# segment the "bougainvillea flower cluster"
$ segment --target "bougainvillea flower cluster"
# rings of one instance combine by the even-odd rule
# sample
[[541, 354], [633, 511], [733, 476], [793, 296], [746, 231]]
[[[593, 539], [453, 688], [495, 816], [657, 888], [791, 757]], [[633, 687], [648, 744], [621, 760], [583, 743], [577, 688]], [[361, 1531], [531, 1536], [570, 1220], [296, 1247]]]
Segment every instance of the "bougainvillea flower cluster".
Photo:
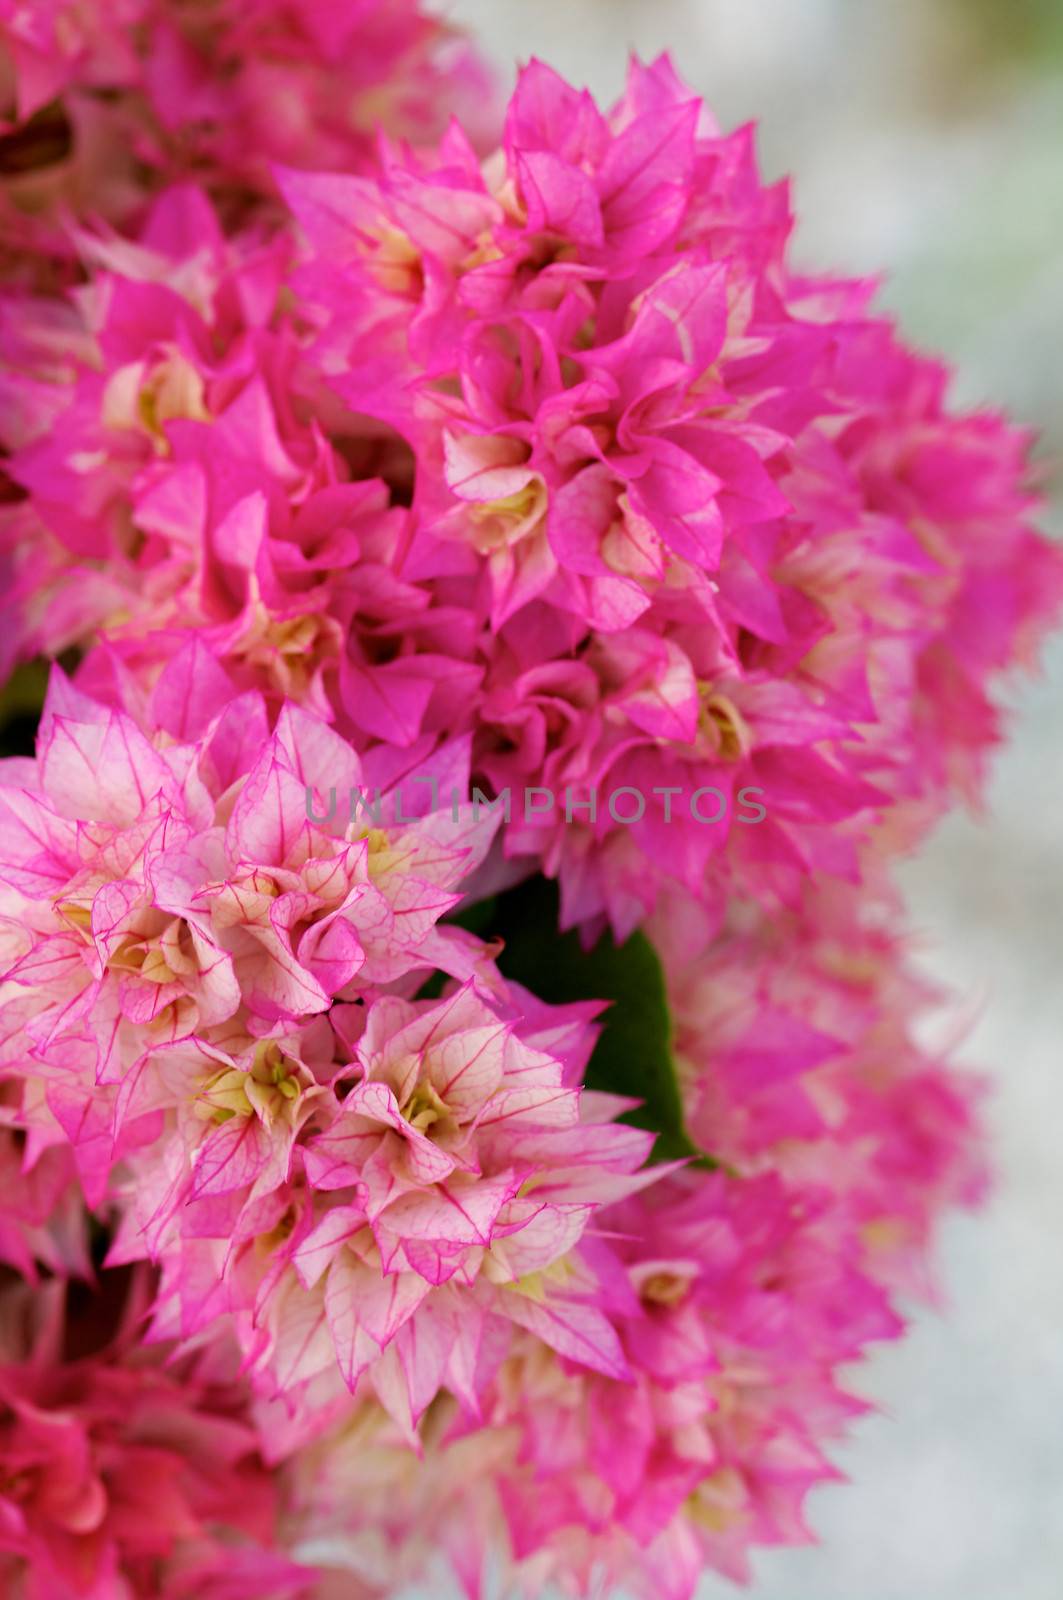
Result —
[[463, 36], [410, 0], [359, 0], [338, 8], [318, 0], [148, 0], [3, 0], [0, 4], [0, 218], [4, 223], [0, 276], [34, 288], [70, 275], [77, 258], [67, 223], [71, 216], [102, 218], [119, 225], [134, 223], [150, 194], [190, 178], [217, 198], [234, 221], [268, 209], [275, 190], [271, 163], [348, 171], [371, 167], [380, 120], [397, 136], [428, 140], [442, 132], [452, 111], [462, 112], [474, 133], [487, 134], [483, 107], [491, 98], [487, 73]]
[[753, 1546], [807, 1541], [807, 1491], [834, 1476], [829, 1447], [863, 1407], [841, 1370], [904, 1328], [897, 1296], [933, 1293], [930, 1247], [941, 1210], [978, 1200], [984, 1181], [975, 1085], [921, 1042], [934, 995], [912, 967], [890, 868], [956, 800], [975, 798], [1001, 727], [1003, 673], [1031, 662], [1063, 599], [1063, 560], [1034, 527], [1028, 436], [995, 413], [956, 410], [944, 366], [907, 349], [863, 284], [794, 271], [788, 189], [760, 182], [749, 129], [726, 135], [665, 60], [633, 67], [610, 111], [532, 62], [497, 122], [489, 77], [466, 41], [410, 0], [129, 0], [34, 7], [0, 0], [0, 671], [16, 708], [47, 678], [35, 739], [0, 763], [0, 1574], [13, 1600], [386, 1600], [412, 1582], [589, 1595], [610, 1589], [688, 1600], [707, 1569], [744, 1580]]

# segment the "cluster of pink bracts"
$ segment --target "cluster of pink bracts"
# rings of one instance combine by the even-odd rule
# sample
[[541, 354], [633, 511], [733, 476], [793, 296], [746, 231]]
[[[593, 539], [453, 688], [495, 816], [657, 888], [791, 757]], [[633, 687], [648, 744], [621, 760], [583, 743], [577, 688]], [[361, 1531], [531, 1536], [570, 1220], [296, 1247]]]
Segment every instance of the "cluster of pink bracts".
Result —
[[[982, 1177], [970, 1086], [914, 1040], [930, 996], [906, 967], [888, 865], [978, 781], [1000, 729], [991, 690], [1008, 665], [1030, 659], [1063, 594], [1063, 562], [1028, 524], [1027, 439], [998, 416], [949, 410], [944, 369], [903, 347], [861, 283], [796, 276], [787, 263], [788, 192], [760, 184], [748, 129], [725, 136], [665, 62], [632, 67], [625, 96], [607, 113], [538, 63], [523, 70], [498, 137], [477, 58], [410, 0], [0, 0], [0, 670], [56, 656], [33, 758], [0, 765], [0, 1583], [11, 1600], [344, 1600], [391, 1595], [409, 1580], [593, 1592], [616, 1581], [641, 1595], [686, 1600], [706, 1567], [742, 1578], [751, 1546], [805, 1540], [805, 1493], [834, 1472], [821, 1449], [859, 1409], [836, 1370], [902, 1327], [892, 1296], [926, 1288], [925, 1244], [940, 1208], [977, 1197]], [[602, 1019], [593, 1000], [550, 1006], [505, 975], [498, 941], [470, 933], [451, 913], [535, 872], [559, 881], [563, 927], [651, 938], [667, 980], [684, 1123], [703, 1161], [650, 1162], [654, 1133], [623, 1121], [630, 1099], [581, 1087]], [[725, 801], [717, 822], [686, 803], [702, 789]], [[331, 818], [331, 793], [383, 797]], [[752, 789], [762, 816], [744, 827], [731, 802]]]

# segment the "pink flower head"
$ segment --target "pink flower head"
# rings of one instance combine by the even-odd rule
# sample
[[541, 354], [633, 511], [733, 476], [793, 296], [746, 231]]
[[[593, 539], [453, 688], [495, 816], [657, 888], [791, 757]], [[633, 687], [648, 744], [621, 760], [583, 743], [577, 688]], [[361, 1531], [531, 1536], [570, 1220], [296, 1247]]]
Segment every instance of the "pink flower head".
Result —
[[314, 1017], [378, 984], [439, 967], [467, 977], [475, 958], [461, 932], [437, 932], [435, 923], [460, 897], [459, 882], [482, 858], [494, 826], [492, 818], [455, 810], [373, 827], [359, 810], [334, 833], [310, 820], [319, 772], [356, 792], [363, 783], [358, 760], [343, 740], [307, 714], [287, 707], [270, 735], [264, 704], [252, 694], [236, 698], [217, 667], [204, 679], [200, 654], [193, 648], [172, 662], [155, 692], [153, 718], [174, 732], [145, 736], [130, 717], [87, 698], [55, 673], [35, 763], [17, 762], [0, 796], [4, 820], [3, 888], [5, 1057], [16, 1076], [45, 1085], [30, 1109], [45, 1138], [56, 1120], [75, 1145], [92, 1192], [98, 1196], [114, 1154], [154, 1136], [155, 1098], [140, 1082], [152, 1053], [185, 1041], [201, 1046], [216, 1071], [212, 1040], [231, 1051], [233, 1038]]
[[[318, 328], [312, 355], [336, 396], [401, 430], [417, 456], [416, 526], [401, 571], [452, 601], [461, 588], [486, 625], [478, 644], [486, 659], [473, 762], [497, 788], [545, 789], [555, 805], [506, 831], [506, 854], [561, 877], [565, 922], [610, 921], [621, 936], [651, 910], [665, 876], [723, 904], [733, 889], [792, 904], [809, 874], [857, 881], [874, 838], [911, 835], [935, 815], [958, 779], [968, 788], [997, 727], [987, 689], [1014, 652], [1027, 652], [1063, 596], [1061, 562], [1027, 523], [1026, 438], [997, 419], [949, 412], [943, 371], [908, 353], [868, 307], [869, 286], [803, 279], [789, 267], [787, 193], [760, 185], [747, 129], [726, 137], [663, 61], [632, 69], [626, 96], [607, 115], [537, 62], [521, 73], [499, 152], [482, 165], [454, 129], [432, 154], [388, 147], [377, 179], [288, 173], [284, 187], [307, 244], [307, 262], [295, 279]], [[622, 817], [606, 809], [614, 791], [635, 791]]]
[[[0, 1491], [0, 1575], [12, 1600], [108, 1600], [112, 1596], [174, 1595], [251, 1600], [253, 1595], [295, 1596], [308, 1576], [273, 1547], [277, 1510], [275, 1491], [258, 1455], [256, 1436], [241, 1412], [240, 1390], [215, 1384], [192, 1367], [179, 1375], [134, 1349], [130, 1322], [101, 1350], [95, 1337], [87, 1354], [64, 1355], [63, 1343], [76, 1345], [83, 1332], [54, 1284], [36, 1305], [40, 1326], [26, 1349], [5, 1348], [0, 1366], [0, 1430], [4, 1467]], [[5, 1330], [12, 1346], [27, 1311], [23, 1295], [9, 1288], [4, 1291]]]
[[[193, 1152], [188, 1209], [167, 1208], [168, 1229], [154, 1233], [164, 1272], [158, 1327], [192, 1333], [222, 1308], [231, 1311], [258, 1389], [293, 1409], [301, 1400], [308, 1420], [334, 1412], [347, 1390], [375, 1392], [414, 1443], [416, 1425], [442, 1384], [474, 1415], [485, 1383], [514, 1327], [530, 1329], [568, 1360], [622, 1377], [625, 1369], [614, 1331], [596, 1301], [601, 1293], [593, 1261], [579, 1246], [593, 1212], [657, 1176], [642, 1169], [654, 1136], [610, 1121], [619, 1106], [569, 1084], [563, 1063], [536, 1045], [539, 1023], [521, 1024], [509, 1014], [520, 1000], [466, 983], [440, 1002], [411, 1002], [386, 994], [370, 1004], [350, 1062], [331, 1069], [334, 1091], [305, 1117], [307, 1098], [289, 1066], [286, 1079], [298, 1140], [285, 1187], [263, 1181], [262, 1140], [290, 1152], [289, 1136], [246, 1100], [247, 1077], [231, 1071], [200, 1094], [205, 1106], [224, 1108], [225, 1120]], [[576, 1007], [566, 1026], [588, 1028], [583, 1010]], [[148, 1161], [136, 1158], [144, 1182]]]
[[[869, 1339], [896, 1337], [902, 1326], [881, 1295], [840, 1253], [830, 1214], [812, 1191], [787, 1191], [771, 1176], [736, 1185], [723, 1176], [690, 1175], [666, 1181], [607, 1215], [632, 1298], [614, 1313], [635, 1382], [624, 1387], [603, 1376], [563, 1372], [526, 1345], [499, 1374], [491, 1423], [502, 1430], [519, 1427], [521, 1443], [494, 1479], [515, 1558], [533, 1572], [575, 1576], [579, 1592], [590, 1592], [596, 1571], [643, 1594], [689, 1600], [707, 1566], [739, 1580], [747, 1578], [750, 1545], [808, 1542], [801, 1506], [810, 1487], [835, 1475], [806, 1419], [815, 1416], [819, 1433], [834, 1432], [861, 1407], [837, 1386], [832, 1368], [854, 1357]], [[833, 1309], [841, 1300], [852, 1314], [840, 1326]]]
[[396, 570], [411, 533], [409, 512], [394, 499], [408, 470], [401, 441], [384, 439], [377, 424], [348, 422], [329, 440], [313, 413], [316, 378], [301, 367], [293, 324], [279, 294], [288, 244], [282, 237], [266, 244], [254, 233], [226, 239], [214, 210], [197, 189], [172, 188], [154, 205], [136, 243], [85, 235], [80, 242], [95, 275], [58, 331], [52, 307], [29, 304], [21, 321], [12, 318], [8, 477], [21, 501], [3, 509], [0, 531], [11, 575], [12, 656], [94, 642], [105, 629], [108, 655], [87, 661], [80, 682], [98, 686], [115, 656], [143, 687], [152, 689], [165, 660], [194, 629], [238, 687], [261, 689], [273, 707], [290, 698], [340, 726], [363, 747], [382, 740], [429, 754], [441, 738], [459, 731], [484, 671], [475, 658], [477, 619], [465, 606], [440, 604]]
[[339, 15], [316, 0], [226, 0], [191, 7], [178, 0], [57, 0], [46, 5], [0, 0], [0, 218], [5, 238], [0, 278], [47, 287], [72, 279], [68, 218], [102, 217], [123, 228], [135, 225], [146, 203], [165, 185], [193, 177], [220, 197], [233, 214], [271, 216], [272, 160], [303, 166], [360, 169], [370, 162], [381, 125], [398, 137], [434, 138], [443, 130], [448, 112], [460, 104], [480, 127], [493, 95], [487, 71], [458, 31], [422, 11], [419, 0], [368, 0]]
[[849, 1219], [867, 1274], [888, 1287], [926, 1294], [929, 1287], [927, 1248], [934, 1220], [946, 1206], [972, 1204], [985, 1192], [977, 1081], [965, 1082], [946, 1061], [918, 1045], [918, 1021], [939, 997], [908, 965], [905, 942], [899, 933], [866, 917], [856, 896], [822, 889], [808, 893], [801, 916], [769, 919], [732, 912], [731, 924], [706, 948], [699, 946], [683, 908], [674, 902], [652, 923], [668, 978], [677, 1065], [691, 1136], [732, 1168], [749, 1174], [769, 1167], [799, 1182], [830, 1186], [837, 1215]]
[[368, 1398], [340, 1425], [294, 1458], [290, 1467], [306, 1548], [340, 1571], [360, 1573], [372, 1550], [394, 1589], [404, 1580], [439, 1581], [442, 1557], [474, 1597], [503, 1552], [512, 1590], [532, 1596], [554, 1583], [577, 1595], [599, 1593], [603, 1582], [671, 1600], [690, 1600], [707, 1567], [744, 1580], [753, 1545], [808, 1542], [802, 1506], [811, 1487], [837, 1477], [821, 1446], [865, 1408], [839, 1385], [837, 1371], [873, 1340], [896, 1337], [903, 1327], [881, 1292], [846, 1252], [849, 1236], [816, 1186], [788, 1186], [772, 1175], [737, 1181], [718, 1174], [688, 1173], [658, 1183], [600, 1213], [602, 1299], [628, 1365], [624, 1378], [558, 1356], [541, 1337], [519, 1333], [494, 1371], [479, 1415], [472, 1421], [448, 1396], [439, 1398], [415, 1474], [380, 1406]]

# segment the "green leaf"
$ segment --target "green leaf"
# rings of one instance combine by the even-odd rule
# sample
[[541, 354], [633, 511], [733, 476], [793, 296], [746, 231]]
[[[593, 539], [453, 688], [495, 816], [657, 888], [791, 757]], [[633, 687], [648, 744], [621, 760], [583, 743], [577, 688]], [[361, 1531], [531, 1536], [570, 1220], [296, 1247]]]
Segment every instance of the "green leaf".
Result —
[[502, 936], [506, 944], [497, 964], [504, 975], [524, 985], [543, 1000], [556, 1004], [598, 998], [612, 1002], [602, 1018], [602, 1032], [586, 1072], [586, 1086], [639, 1099], [643, 1103], [621, 1119], [657, 1133], [652, 1159], [658, 1161], [693, 1156], [699, 1165], [717, 1165], [694, 1145], [684, 1128], [682, 1104], [671, 1047], [671, 1023], [662, 968], [652, 944], [639, 932], [618, 947], [607, 932], [589, 952], [582, 949], [577, 932], [558, 934], [559, 900], [556, 884], [537, 876], [506, 893], [467, 909], [457, 920], [468, 928], [475, 913], [478, 933]]
[[36, 731], [48, 684], [49, 664], [38, 658], [16, 667], [0, 691], [0, 756], [27, 755], [34, 755]]
[[495, 930], [495, 924], [499, 915], [499, 897], [496, 895], [474, 903], [455, 913], [449, 920], [467, 931], [485, 939], [490, 938]]
[[[38, 656], [15, 667], [7, 680], [0, 685], [0, 756], [34, 756], [39, 720], [45, 699], [53, 664], [52, 660]], [[77, 647], [69, 647], [55, 658], [67, 674], [72, 674], [82, 654]]]

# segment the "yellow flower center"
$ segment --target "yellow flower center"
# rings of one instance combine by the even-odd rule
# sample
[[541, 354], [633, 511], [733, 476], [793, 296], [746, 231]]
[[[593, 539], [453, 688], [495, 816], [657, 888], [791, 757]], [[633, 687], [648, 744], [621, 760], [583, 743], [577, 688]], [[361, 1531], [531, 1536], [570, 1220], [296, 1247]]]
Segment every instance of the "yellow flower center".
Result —
[[297, 1063], [285, 1055], [276, 1041], [259, 1041], [250, 1070], [225, 1067], [209, 1077], [197, 1096], [199, 1113], [219, 1125], [236, 1115], [246, 1117], [256, 1113], [268, 1125], [284, 1114], [286, 1106], [298, 1099], [301, 1093]]
[[641, 1298], [649, 1303], [670, 1307], [680, 1304], [686, 1296], [689, 1285], [688, 1280], [679, 1273], [666, 1270], [662, 1270], [648, 1276], [641, 1286]]
[[517, 543], [539, 525], [546, 512], [548, 498], [545, 482], [536, 475], [521, 489], [492, 501], [473, 504], [470, 509], [474, 547], [482, 554]]
[[739, 761], [753, 746], [752, 733], [736, 705], [727, 696], [708, 689], [702, 691], [702, 701], [698, 721], [698, 740], [708, 745], [719, 760], [727, 762]]
[[685, 1509], [690, 1519], [710, 1533], [721, 1534], [742, 1524], [749, 1519], [748, 1497], [745, 1481], [735, 1468], [723, 1467], [704, 1480], [686, 1502]]
[[446, 1105], [430, 1082], [423, 1080], [416, 1084], [406, 1103], [401, 1109], [401, 1114], [418, 1132], [425, 1133], [437, 1123], [449, 1118], [449, 1112]]

